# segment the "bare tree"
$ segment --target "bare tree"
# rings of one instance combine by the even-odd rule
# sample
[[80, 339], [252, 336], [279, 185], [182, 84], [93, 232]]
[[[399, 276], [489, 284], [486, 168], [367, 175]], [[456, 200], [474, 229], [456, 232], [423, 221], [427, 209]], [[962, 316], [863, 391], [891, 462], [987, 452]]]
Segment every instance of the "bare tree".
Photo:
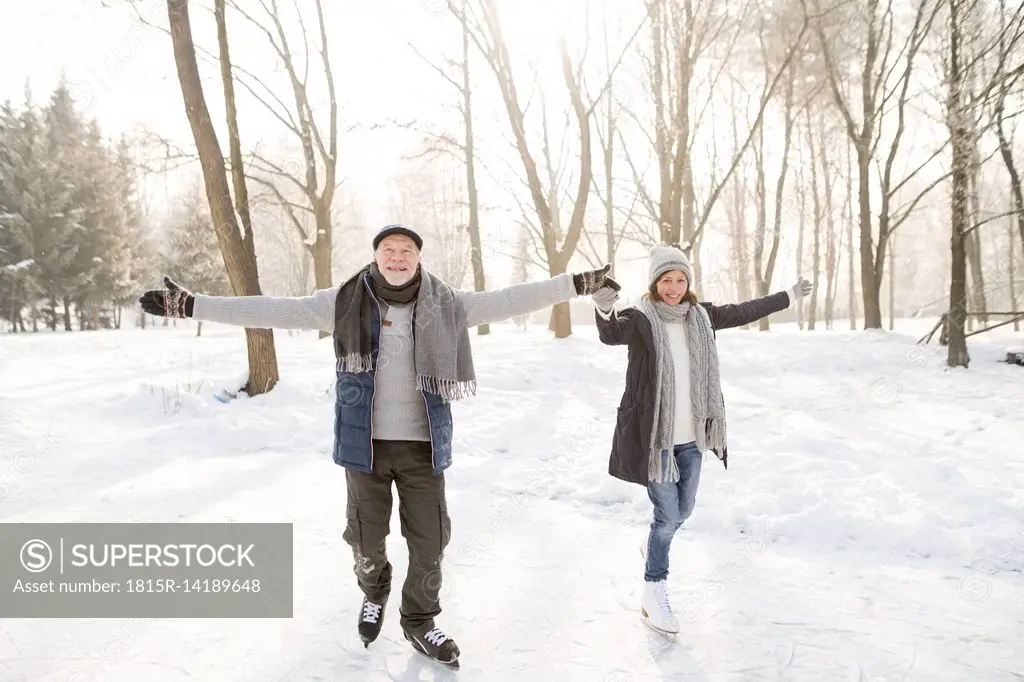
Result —
[[[434, 141], [425, 151], [432, 156], [440, 155], [449, 156], [454, 154], [464, 163], [466, 200], [468, 207], [468, 220], [466, 231], [470, 241], [470, 260], [475, 291], [483, 291], [487, 288], [480, 228], [480, 207], [477, 177], [476, 135], [474, 128], [472, 76], [470, 65], [471, 32], [467, 0], [449, 0], [447, 5], [450, 13], [459, 23], [461, 58], [446, 60], [446, 65], [439, 65], [425, 56], [410, 42], [409, 47], [450, 86], [458, 93], [458, 107], [463, 126], [462, 139], [457, 140], [450, 136], [426, 132], [427, 138]], [[486, 324], [477, 326], [478, 335], [488, 335], [491, 327]], [[413, 123], [403, 127], [416, 127]]]
[[[513, 275], [513, 283], [524, 283], [529, 281], [529, 268], [531, 261], [530, 251], [531, 249], [531, 241], [529, 233], [524, 229], [520, 229], [516, 235]], [[525, 331], [528, 327], [530, 316], [528, 313], [517, 317], [514, 321], [517, 327], [522, 326]]]
[[[817, 321], [818, 301], [821, 268], [822, 232], [826, 232], [826, 262], [830, 256], [834, 259], [834, 235], [832, 231], [834, 223], [832, 194], [834, 187], [835, 176], [830, 170], [829, 156], [827, 152], [827, 141], [828, 133], [824, 121], [824, 107], [808, 105], [805, 109], [805, 138], [809, 159], [810, 188], [812, 207], [812, 231], [811, 280], [813, 287], [808, 305], [807, 330], [814, 330]], [[826, 302], [831, 294], [834, 276], [834, 260], [829, 270], [829, 262], [826, 263]]]
[[[726, 192], [727, 199], [726, 212], [729, 228], [731, 256], [728, 269], [733, 278], [737, 294], [741, 300], [749, 300], [752, 296], [751, 280], [753, 276], [748, 233], [748, 208], [752, 195], [748, 174], [749, 164], [741, 163], [728, 184]], [[744, 143], [740, 130], [743, 125], [740, 114], [749, 107], [749, 97], [743, 87], [731, 87], [729, 91], [730, 97], [730, 121], [732, 145], [730, 153], [735, 156], [741, 152]], [[740, 95], [747, 95], [746, 106], [740, 107], [738, 99]]]
[[[256, 234], [256, 247], [261, 255], [261, 279], [267, 289], [276, 288], [285, 296], [308, 296], [315, 287], [313, 276], [312, 257], [307, 247], [295, 238], [292, 224], [286, 208], [275, 201], [258, 201], [254, 199], [249, 202], [254, 222], [262, 227]], [[298, 216], [307, 230], [314, 219], [307, 213], [303, 213]]]
[[[646, 235], [646, 240], [678, 245], [689, 254], [700, 241], [704, 229], [713, 214], [716, 202], [758, 135], [768, 104], [803, 43], [809, 24], [808, 16], [801, 12], [795, 18], [783, 2], [776, 16], [765, 16], [762, 4], [754, 2], [728, 6], [708, 0], [680, 3], [669, 0], [646, 0], [652, 30], [648, 65], [649, 93], [654, 114], [653, 123], [637, 121], [641, 131], [654, 130], [653, 138], [645, 132], [658, 166], [658, 193], [651, 192], [627, 149], [626, 159], [631, 168], [641, 200], [658, 232]], [[778, 68], [764, 80], [753, 120], [743, 126], [746, 133], [719, 177], [711, 177], [703, 201], [699, 198], [693, 171], [694, 151], [700, 128], [734, 53], [747, 37], [756, 32], [771, 33], [773, 44], [777, 42], [786, 46], [779, 59], [772, 61]], [[705, 69], [708, 73], [707, 98], [703, 103], [697, 101], [695, 90]], [[700, 253], [693, 253], [696, 263]]]
[[426, 242], [423, 257], [425, 266], [453, 287], [462, 288], [470, 269], [471, 243], [469, 239], [464, 201], [465, 191], [461, 167], [452, 164], [448, 157], [433, 156], [428, 160], [409, 160], [394, 181], [391, 205], [395, 213], [403, 216], [422, 231]]
[[[1013, 226], [1013, 222], [1011, 218], [1007, 223], [1007, 255], [1007, 270], [1008, 292], [1011, 309], [1014, 312], [1019, 311], [1016, 287], [1016, 252]], [[1013, 325], [1015, 331], [1020, 331], [1020, 321], [1015, 319]]]
[[[308, 34], [301, 10], [296, 6], [305, 63], [300, 74], [298, 58], [289, 42], [278, 0], [231, 0], [231, 6], [261, 32], [283, 66], [290, 84], [293, 103], [290, 109], [262, 80], [246, 70], [236, 67], [232, 74], [245, 89], [271, 113], [294, 137], [301, 147], [301, 172], [276, 162], [259, 153], [251, 154], [249, 177], [270, 192], [285, 210], [296, 233], [312, 255], [315, 285], [317, 289], [331, 288], [333, 282], [331, 265], [333, 237], [332, 206], [337, 188], [338, 108], [334, 79], [329, 53], [327, 33], [321, 0], [314, 0], [319, 34], [319, 51], [328, 98], [328, 110], [325, 127], [318, 123], [310, 100], [308, 79], [310, 47]], [[281, 182], [296, 189], [304, 201], [296, 202], [282, 191]], [[313, 215], [312, 235], [301, 218], [303, 211]], [[266, 16], [261, 19], [249, 12], [258, 5]], [[320, 331], [321, 338], [329, 334]]]
[[966, 268], [966, 248], [965, 244], [969, 213], [968, 196], [972, 141], [965, 92], [964, 64], [962, 53], [962, 23], [966, 7], [971, 0], [949, 0], [949, 45], [947, 117], [952, 147], [952, 163], [951, 238], [950, 242], [952, 255], [947, 332], [948, 336], [947, 364], [952, 367], [968, 367], [970, 360], [966, 345], [965, 324], [967, 313]]
[[[199, 155], [211, 215], [232, 290], [237, 295], [261, 295], [251, 224], [245, 204], [245, 194], [235, 197], [242, 210], [238, 214], [244, 223], [240, 226], [233, 205], [224, 159], [208, 109], [197, 64], [187, 0], [167, 0], [169, 23], [177, 72], [187, 115]], [[251, 396], [271, 391], [279, 379], [273, 331], [265, 329], [246, 329], [249, 370], [249, 377], [242, 390]], [[237, 152], [237, 122], [235, 118], [233, 93], [229, 77], [224, 83], [233, 155]], [[226, 35], [222, 0], [216, 0], [218, 35]], [[230, 61], [225, 40], [220, 40], [222, 63], [229, 69]], [[236, 188], [240, 185], [235, 174]], [[244, 189], [244, 179], [240, 184]]]
[[[293, 101], [291, 108], [260, 76], [237, 64], [231, 64], [226, 76], [253, 97], [271, 116], [282, 124], [300, 151], [296, 154], [301, 160], [298, 169], [292, 163], [258, 150], [248, 152], [249, 164], [243, 167], [243, 157], [231, 158], [225, 163], [233, 174], [235, 165], [242, 169], [242, 177], [257, 184], [263, 193], [246, 192], [246, 202], [256, 202], [268, 196], [280, 205], [304, 248], [308, 249], [313, 259], [314, 278], [317, 288], [328, 288], [332, 285], [333, 203], [341, 182], [337, 178], [338, 109], [321, 0], [315, 0], [319, 33], [319, 50], [328, 97], [327, 125], [317, 122], [309, 94], [309, 59], [312, 51], [306, 24], [297, 2], [294, 3], [303, 45], [302, 54], [297, 54], [289, 44], [283, 16], [277, 0], [261, 0], [246, 2], [214, 0], [214, 12], [222, 23], [228, 7], [238, 12], [265, 38], [282, 65], [288, 79]], [[164, 150], [163, 166], [190, 163], [198, 159], [193, 151], [179, 149], [172, 143], [158, 135], [150, 135], [150, 142]], [[224, 78], [225, 66], [221, 56], [227, 47], [218, 36], [219, 52], [215, 53], [193, 44], [192, 52], [218, 65]], [[123, 0], [143, 25], [170, 34], [169, 30], [150, 22], [142, 13], [139, 0]], [[265, 16], [257, 17], [251, 12], [257, 6]], [[113, 0], [103, 0], [105, 7], [114, 4]], [[299, 60], [303, 62], [300, 76]]]
[[[616, 215], [615, 173], [616, 137], [622, 138], [619, 123], [626, 93], [620, 92], [613, 75], [617, 69], [612, 59], [612, 48], [608, 33], [608, 10], [611, 3], [606, 2], [602, 16], [604, 70], [609, 83], [602, 98], [602, 116], [595, 121], [595, 132], [601, 153], [603, 188], [596, 173], [593, 178], [593, 188], [604, 209], [604, 229], [605, 252], [603, 262], [613, 265], [608, 274], [614, 277], [616, 253], [634, 219], [634, 214], [639, 195], [635, 193], [628, 207], [618, 209], [624, 214], [622, 223], [617, 226]], [[584, 230], [583, 239], [596, 255], [597, 251], [592, 242], [589, 231]]]
[[[919, 167], [897, 182], [893, 179], [893, 169], [906, 127], [906, 114], [914, 64], [941, 4], [941, 0], [915, 0], [913, 24], [901, 47], [894, 51], [895, 35], [900, 31], [895, 0], [865, 0], [864, 4], [847, 4], [835, 6], [830, 13], [821, 13], [820, 0], [812, 0], [820, 16], [814, 23], [825, 72], [835, 105], [844, 120], [847, 133], [856, 151], [859, 227], [860, 268], [865, 328], [882, 328], [880, 296], [889, 236], [910, 214], [922, 196], [936, 186], [941, 180], [932, 183], [901, 211], [892, 206], [893, 199], [907, 183], [944, 149], [944, 144]], [[890, 111], [894, 99], [897, 123], [886, 153], [880, 180], [877, 239], [873, 233], [871, 166], [880, 145], [882, 120]], [[846, 75], [855, 68], [848, 54], [841, 54], [836, 45], [842, 45], [837, 33], [851, 34], [851, 24], [863, 28], [864, 47], [861, 62], [856, 68], [860, 75], [859, 93], [860, 112], [854, 110], [854, 94], [845, 92]], [[899, 61], [903, 67], [895, 80], [890, 77], [900, 69]], [[844, 11], [856, 7], [856, 13]]]
[[[826, 281], [824, 313], [826, 329], [832, 329], [834, 318], [834, 304], [838, 289], [838, 276], [839, 262], [842, 245], [842, 234], [838, 229], [842, 221], [837, 221], [835, 192], [840, 179], [841, 170], [830, 151], [830, 140], [835, 140], [834, 128], [826, 124], [825, 107], [818, 105], [817, 110], [817, 153], [812, 155], [812, 164], [816, 157], [819, 164], [824, 185], [823, 191], [824, 203], [823, 209], [825, 225], [825, 277]], [[818, 288], [817, 280], [818, 264], [815, 264], [815, 288], [812, 294], [812, 307], [816, 307]], [[850, 202], [850, 197], [847, 193], [843, 202]], [[815, 327], [813, 319], [809, 328]], [[816, 234], [816, 243], [821, 241]], [[841, 210], [845, 213], [845, 203]], [[816, 231], [820, 230], [820, 226], [816, 226]], [[840, 133], [840, 139], [845, 136]]]
[[[515, 147], [522, 163], [530, 196], [539, 225], [534, 233], [543, 250], [543, 257], [551, 276], [564, 273], [577, 247], [584, 220], [592, 177], [591, 127], [590, 118], [595, 105], [584, 104], [581, 71], [573, 66], [565, 40], [560, 40], [558, 48], [564, 81], [577, 127], [580, 150], [577, 184], [568, 226], [563, 229], [562, 218], [552, 205], [551, 190], [546, 190], [539, 165], [527, 134], [526, 119], [496, 3], [492, 0], [479, 0], [478, 16], [471, 18], [466, 11], [467, 25], [471, 26], [470, 36], [485, 58], [496, 79], [515, 141]], [[558, 339], [571, 335], [571, 319], [568, 305], [564, 302], [553, 306], [550, 326]]]
[[[758, 127], [755, 151], [758, 205], [753, 257], [754, 269], [758, 295], [765, 296], [769, 294], [779, 250], [782, 222], [785, 203], [785, 186], [789, 170], [790, 154], [797, 113], [796, 94], [794, 80], [796, 74], [789, 65], [789, 75], [785, 77], [783, 111], [783, 143], [781, 168], [775, 182], [773, 218], [771, 244], [766, 262], [764, 254], [767, 222], [767, 194], [764, 159], [764, 125]], [[759, 319], [759, 330], [767, 331], [770, 325], [769, 316]], [[766, 57], [765, 64], [771, 64]]]
[[992, 114], [993, 126], [997, 135], [999, 152], [1008, 174], [1013, 203], [1012, 211], [1015, 215], [1021, 245], [1024, 249], [1024, 192], [1020, 173], [1016, 161], [1012, 142], [1006, 128], [1008, 116], [1006, 110], [1007, 100], [1024, 76], [1024, 69], [1008, 69], [1008, 62], [1024, 34], [1022, 30], [1022, 17], [1024, 17], [1024, 5], [1019, 5], [1013, 14], [1008, 17], [1005, 0], [998, 0], [999, 10], [999, 27], [997, 43], [997, 62], [993, 79], [995, 83]]

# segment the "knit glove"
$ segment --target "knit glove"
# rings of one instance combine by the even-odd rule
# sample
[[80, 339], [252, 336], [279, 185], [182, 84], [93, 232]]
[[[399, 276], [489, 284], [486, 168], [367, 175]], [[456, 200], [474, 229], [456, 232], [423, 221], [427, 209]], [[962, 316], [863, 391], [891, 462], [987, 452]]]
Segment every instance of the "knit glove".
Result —
[[608, 264], [597, 270], [587, 271], [573, 275], [573, 281], [577, 294], [583, 296], [592, 294], [601, 288], [606, 286], [611, 287], [617, 290], [621, 289], [619, 284], [607, 276], [607, 272], [611, 269], [611, 265]]
[[619, 299], [618, 289], [608, 286], [604, 286], [593, 293], [591, 297], [598, 309], [606, 313], [611, 311], [615, 302]]
[[813, 286], [811, 283], [800, 276], [796, 284], [795, 284], [789, 289], [787, 291], [792, 301], [796, 301], [812, 292]]
[[190, 318], [193, 314], [195, 297], [190, 292], [182, 288], [167, 276], [163, 277], [166, 290], [148, 290], [139, 298], [139, 302], [144, 312], [158, 316], [177, 318]]

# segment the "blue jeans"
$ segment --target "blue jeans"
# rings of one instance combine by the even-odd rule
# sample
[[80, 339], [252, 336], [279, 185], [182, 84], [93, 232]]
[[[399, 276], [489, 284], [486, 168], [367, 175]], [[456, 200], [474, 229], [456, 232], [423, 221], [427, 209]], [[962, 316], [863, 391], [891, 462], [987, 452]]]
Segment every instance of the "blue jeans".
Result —
[[654, 506], [646, 554], [645, 580], [651, 582], [665, 580], [668, 575], [670, 546], [674, 535], [693, 512], [701, 472], [702, 456], [694, 442], [674, 446], [672, 456], [666, 451], [662, 451], [662, 457], [674, 456], [680, 476], [677, 483], [648, 482], [648, 495]]

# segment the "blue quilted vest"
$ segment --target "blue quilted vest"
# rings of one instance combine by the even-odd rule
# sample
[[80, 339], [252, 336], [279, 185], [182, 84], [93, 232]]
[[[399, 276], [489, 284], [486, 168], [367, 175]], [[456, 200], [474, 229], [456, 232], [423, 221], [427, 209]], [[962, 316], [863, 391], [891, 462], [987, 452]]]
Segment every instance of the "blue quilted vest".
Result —
[[[367, 473], [374, 473], [374, 460], [372, 411], [375, 389], [375, 369], [358, 373], [342, 371], [335, 334], [336, 375], [333, 461], [340, 466]], [[434, 474], [440, 474], [452, 464], [453, 422], [450, 403], [438, 394], [421, 390], [427, 411]], [[373, 368], [377, 366], [381, 320], [379, 302], [373, 294], [367, 275], [363, 283], [376, 305], [372, 307], [371, 352]], [[340, 311], [343, 306], [335, 306]]]

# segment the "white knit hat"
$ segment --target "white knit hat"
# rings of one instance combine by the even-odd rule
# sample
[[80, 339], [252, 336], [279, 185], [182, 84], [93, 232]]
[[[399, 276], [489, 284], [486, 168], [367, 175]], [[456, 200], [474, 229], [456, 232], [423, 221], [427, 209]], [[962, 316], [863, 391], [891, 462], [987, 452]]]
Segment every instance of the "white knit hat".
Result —
[[649, 254], [650, 276], [649, 282], [652, 286], [664, 273], [674, 270], [680, 270], [685, 273], [689, 286], [693, 287], [693, 270], [692, 266], [682, 251], [678, 248], [662, 244], [652, 246]]

